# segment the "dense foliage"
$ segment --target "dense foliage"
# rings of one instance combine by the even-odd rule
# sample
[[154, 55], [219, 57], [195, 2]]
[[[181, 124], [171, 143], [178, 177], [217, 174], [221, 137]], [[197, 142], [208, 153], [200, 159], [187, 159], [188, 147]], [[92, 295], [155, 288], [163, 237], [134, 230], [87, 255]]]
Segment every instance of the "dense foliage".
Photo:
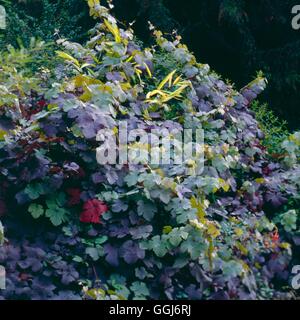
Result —
[[[230, 84], [226, 83], [205, 64], [200, 64], [181, 42], [178, 35], [169, 40], [151, 26], [157, 45], [147, 49], [135, 41], [132, 30], [120, 28], [108, 9], [100, 5], [99, 0], [89, 0], [90, 13], [98, 22], [92, 31], [90, 40], [84, 45], [63, 40], [57, 42], [61, 47], [55, 59], [44, 67], [35, 56], [42, 56], [46, 44], [37, 42], [28, 49], [11, 50], [1, 57], [0, 128], [0, 211], [6, 240], [0, 250], [0, 263], [6, 267], [8, 279], [7, 290], [1, 292], [3, 299], [258, 299], [289, 298], [296, 293], [289, 286], [291, 266], [299, 261], [299, 245], [300, 133], [284, 137], [275, 152], [267, 150], [266, 127], [260, 127], [249, 106], [267, 84], [261, 74], [239, 92]], [[188, 173], [197, 166], [197, 155], [181, 165], [174, 165], [174, 157], [169, 165], [99, 165], [95, 152], [107, 147], [97, 137], [98, 130], [105, 129], [117, 133], [120, 122], [126, 120], [130, 129], [172, 129], [179, 132], [187, 128], [204, 130], [205, 170], [200, 176]], [[129, 144], [135, 151], [144, 148], [142, 144], [134, 140]], [[16, 59], [15, 67], [10, 63]]]
[[[114, 12], [117, 17], [128, 24], [134, 21], [133, 27], [138, 37], [147, 43], [151, 40], [146, 21], [150, 21], [164, 31], [170, 33], [175, 29], [182, 35], [184, 40], [199, 59], [210, 65], [221, 74], [234, 81], [237, 85], [241, 86], [254, 76], [257, 70], [263, 70], [269, 80], [269, 85], [261, 99], [271, 101], [270, 106], [282, 118], [287, 120], [291, 128], [299, 128], [300, 115], [298, 110], [299, 100], [299, 32], [292, 29], [291, 25], [292, 17], [291, 8], [299, 3], [295, 0], [257, 0], [253, 1], [237, 0], [189, 0], [184, 2], [177, 0], [114, 0], [115, 7]], [[86, 32], [92, 25], [92, 21], [89, 17], [84, 0], [20, 0], [16, 1], [6, 0], [1, 0], [0, 5], [4, 4], [8, 12], [8, 26], [5, 32], [0, 32], [0, 45], [22, 43], [27, 45], [32, 36], [46, 40], [53, 40], [59, 36], [78, 41], [82, 41]]]
[[7, 14], [7, 18], [6, 29], [0, 33], [0, 46], [4, 46], [8, 44], [14, 45], [21, 44], [27, 46], [33, 37], [49, 42], [53, 41], [59, 37], [65, 37], [76, 40], [82, 39], [88, 29], [92, 26], [91, 22], [88, 18], [88, 11], [86, 7], [86, 1], [82, 0], [9, 0], [0, 0], [0, 4], [5, 7]]

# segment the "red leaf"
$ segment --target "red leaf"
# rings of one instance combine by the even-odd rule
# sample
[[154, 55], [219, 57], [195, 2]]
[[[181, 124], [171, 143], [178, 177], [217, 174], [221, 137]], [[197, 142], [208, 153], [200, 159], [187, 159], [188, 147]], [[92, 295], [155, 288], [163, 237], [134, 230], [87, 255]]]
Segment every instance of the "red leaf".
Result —
[[68, 202], [69, 205], [72, 206], [76, 205], [80, 203], [81, 190], [77, 188], [71, 188], [66, 190], [67, 194], [70, 195], [70, 198]]
[[37, 105], [42, 108], [46, 106], [47, 104], [45, 100], [41, 100], [39, 101], [38, 101]]
[[276, 231], [272, 234], [272, 238], [271, 236], [273, 242], [278, 242], [280, 238], [278, 231]]
[[104, 213], [108, 211], [108, 208], [106, 204], [96, 199], [91, 199], [93, 200], [88, 200], [84, 205], [83, 207], [83, 211], [80, 216], [80, 221], [84, 223], [93, 223], [97, 224], [101, 223], [100, 218], [103, 214]]

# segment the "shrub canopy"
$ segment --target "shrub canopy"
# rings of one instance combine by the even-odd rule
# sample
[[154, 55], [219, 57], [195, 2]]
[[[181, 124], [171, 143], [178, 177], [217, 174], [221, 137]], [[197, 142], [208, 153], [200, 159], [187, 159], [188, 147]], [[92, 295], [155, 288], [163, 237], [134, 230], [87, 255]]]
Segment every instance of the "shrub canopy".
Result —
[[[89, 0], [90, 14], [99, 21], [91, 32], [91, 39], [84, 45], [60, 40], [61, 50], [57, 52], [59, 64], [51, 70], [39, 67], [34, 74], [26, 73], [26, 65], [37, 61], [26, 61], [32, 54], [31, 50], [18, 52], [24, 58], [23, 71], [2, 62], [0, 104], [1, 108], [0, 177], [0, 214], [4, 216], [5, 235], [9, 239], [0, 250], [0, 261], [7, 269], [8, 289], [0, 293], [7, 299], [20, 298], [53, 299], [57, 298], [130, 299], [255, 299], [286, 297], [291, 294], [282, 289], [288, 282], [292, 249], [297, 243], [297, 212], [293, 209], [283, 213], [285, 205], [299, 201], [300, 169], [298, 164], [300, 139], [299, 133], [294, 134], [283, 144], [281, 153], [272, 158], [262, 144], [264, 135], [248, 106], [265, 87], [266, 82], [262, 75], [238, 92], [205, 65], [199, 63], [177, 36], [169, 40], [151, 26], [156, 43], [152, 48], [144, 48], [135, 41], [132, 31], [120, 28], [108, 9], [100, 5], [99, 0]], [[127, 121], [129, 129], [172, 129], [181, 133], [183, 129], [204, 129], [205, 170], [200, 176], [187, 173], [197, 165], [197, 155], [181, 165], [175, 165], [173, 156], [169, 165], [101, 165], [97, 162], [96, 150], [105, 147], [96, 136], [101, 128], [117, 133], [121, 121]], [[134, 150], [146, 147], [137, 141], [128, 141]], [[271, 221], [276, 212], [284, 215], [277, 224]], [[8, 62], [17, 52], [12, 51], [6, 57]]]

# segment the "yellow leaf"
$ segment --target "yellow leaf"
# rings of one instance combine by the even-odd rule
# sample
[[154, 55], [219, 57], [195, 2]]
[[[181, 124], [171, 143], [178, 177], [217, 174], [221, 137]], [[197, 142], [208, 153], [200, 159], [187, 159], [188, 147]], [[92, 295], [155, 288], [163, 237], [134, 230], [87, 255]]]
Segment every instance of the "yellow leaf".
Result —
[[90, 63], [85, 63], [81, 65], [81, 69], [83, 69], [87, 67], [91, 66], [95, 67], [95, 65]]
[[223, 150], [225, 154], [227, 154], [229, 150], [229, 145], [228, 144], [224, 144], [222, 147], [222, 151]]
[[220, 178], [219, 177], [219, 182], [221, 186], [221, 188], [225, 191], [223, 192], [228, 192], [230, 188], [230, 185], [224, 180]]
[[0, 141], [3, 140], [4, 140], [4, 139], [7, 134], [7, 132], [3, 130], [0, 129]]
[[235, 217], [230, 217], [229, 220], [232, 224], [233, 223], [238, 224], [239, 222], [239, 220]]
[[150, 78], [152, 78], [152, 74], [147, 64], [144, 62], [143, 64], [145, 67], [148, 74]]
[[191, 205], [192, 208], [197, 209], [197, 214], [201, 222], [204, 223], [205, 219], [206, 212], [205, 211], [205, 207], [204, 203], [201, 203], [201, 201], [196, 199], [195, 197], [192, 197], [190, 201]]
[[259, 183], [257, 184], [261, 184], [265, 183], [265, 179], [263, 178], [258, 178], [254, 180], [256, 181], [255, 182]]
[[174, 85], [178, 84], [181, 79], [181, 76], [178, 76], [174, 81], [173, 85]]
[[282, 248], [287, 250], [291, 248], [291, 245], [289, 243], [283, 242], [285, 243], [281, 243], [280, 246]]
[[86, 291], [85, 290], [85, 294], [95, 300], [97, 299], [97, 297], [101, 296], [105, 296], [106, 294], [106, 292], [102, 289], [91, 289]]
[[104, 84], [100, 87], [99, 86], [99, 90], [103, 92], [106, 92], [112, 94], [113, 92], [113, 90], [111, 86]]
[[118, 108], [122, 115], [127, 115], [128, 113], [128, 112], [124, 106], [123, 108], [120, 104], [118, 107]]
[[242, 264], [244, 271], [244, 273], [248, 273], [250, 271], [250, 267], [242, 260], [238, 261]]
[[117, 25], [113, 25], [108, 22], [108, 20], [104, 19], [104, 23], [108, 30], [112, 33], [115, 38], [115, 40], [118, 44], [119, 43], [121, 42], [121, 38], [119, 29], [118, 29]]
[[160, 31], [159, 30], [155, 30], [154, 33], [155, 36], [159, 38], [160, 37], [164, 34]]
[[123, 91], [124, 90], [128, 90], [132, 88], [131, 84], [128, 82], [124, 83], [121, 83], [120, 85]]
[[219, 236], [220, 235], [220, 231], [218, 229], [213, 223], [209, 223], [207, 227], [207, 232], [211, 237], [215, 238]]
[[248, 249], [241, 244], [242, 243], [237, 242], [236, 245], [236, 246], [240, 251], [243, 255], [248, 255]]
[[222, 185], [222, 189], [226, 192], [228, 192], [230, 188], [229, 184], [225, 183], [226, 184]]
[[165, 187], [167, 189], [169, 189], [173, 191], [174, 192], [176, 192], [177, 185], [178, 184], [171, 179], [167, 178], [166, 178], [162, 180], [161, 185]]
[[88, 0], [88, 4], [90, 8], [94, 8], [93, 7], [100, 4], [100, 0]]
[[205, 227], [203, 223], [200, 223], [196, 218], [195, 220], [191, 220], [189, 221], [191, 226], [192, 226], [198, 229], [199, 230], [203, 230]]
[[142, 71], [140, 69], [139, 70], [137, 66], [135, 69], [135, 71], [138, 75], [142, 74]]
[[300, 146], [300, 141], [299, 137], [295, 134], [294, 134], [290, 136], [289, 139], [290, 141], [294, 143], [298, 146]]
[[209, 239], [208, 255], [210, 267], [211, 271], [213, 268], [213, 259], [214, 247], [212, 239]]
[[181, 97], [181, 93], [188, 87], [188, 85], [184, 85], [182, 86], [170, 94], [169, 95], [167, 98], [165, 98], [163, 102], [167, 102], [172, 99], [175, 98], [179, 98]]
[[57, 55], [61, 58], [68, 61], [73, 63], [78, 67], [80, 67], [80, 65], [79, 61], [70, 55], [62, 51], [56, 51]]
[[242, 229], [238, 228], [235, 228], [234, 230], [235, 234], [239, 237], [243, 235], [243, 233], [244, 233]]
[[219, 189], [216, 187], [214, 187], [212, 191], [214, 192], [212, 193], [216, 193]]
[[165, 93], [163, 91], [159, 90], [154, 90], [150, 92], [146, 95], [146, 98], [147, 100], [151, 98], [153, 96], [158, 95], [165, 96]]
[[89, 85], [98, 84], [102, 84], [102, 82], [100, 80], [92, 78], [86, 75], [77, 75], [77, 76], [73, 78], [74, 83], [76, 88], [85, 86]]
[[109, 290], [106, 292], [110, 295], [114, 295], [117, 293], [113, 290]]
[[164, 171], [161, 169], [156, 169], [155, 172], [163, 178], [165, 177]]
[[132, 55], [126, 60], [125, 61], [126, 63], [131, 62], [129, 61], [133, 61], [131, 60], [135, 57]]
[[145, 111], [144, 109], [143, 116], [145, 120], [150, 120], [148, 121], [152, 120], [152, 119], [149, 114], [148, 110], [146, 109]]
[[80, 100], [84, 102], [87, 102], [91, 100], [93, 96], [92, 92], [87, 88], [89, 87], [86, 87], [86, 89], [84, 93], [80, 96]]
[[261, 267], [259, 263], [257, 262], [256, 261], [255, 266], [257, 269], [261, 269]]
[[53, 110], [58, 108], [58, 105], [56, 104], [49, 104], [47, 107], [48, 110]]
[[172, 227], [170, 226], [166, 226], [164, 227], [163, 228], [163, 234], [168, 234], [172, 231]]
[[171, 82], [174, 74], [175, 74], [176, 70], [173, 71], [166, 76], [164, 80], [160, 83], [157, 89], [160, 90], [165, 86], [165, 84], [169, 82], [170, 84], [170, 80]]

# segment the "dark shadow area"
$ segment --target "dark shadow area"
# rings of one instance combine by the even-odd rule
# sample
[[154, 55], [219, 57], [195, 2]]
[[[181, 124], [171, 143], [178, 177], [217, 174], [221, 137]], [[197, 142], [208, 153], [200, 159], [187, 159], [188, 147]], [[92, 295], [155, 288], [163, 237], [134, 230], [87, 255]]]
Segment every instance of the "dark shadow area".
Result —
[[120, 20], [129, 22], [135, 20], [134, 30], [148, 44], [149, 36], [147, 21], [149, 20], [163, 31], [170, 32], [175, 28], [183, 37], [185, 42], [196, 55], [199, 61], [210, 64], [210, 66], [223, 76], [235, 82], [238, 87], [242, 87], [254, 77], [257, 71], [262, 70], [269, 80], [269, 86], [261, 100], [269, 103], [271, 108], [281, 117], [288, 120], [291, 128], [299, 128], [300, 112], [300, 65], [300, 31], [293, 30], [291, 23], [293, 16], [291, 12], [293, 6], [297, 4], [297, 1], [269, 0], [190, 0], [183, 1], [175, 0], [154, 1], [147, 0], [115, 0], [116, 7], [115, 11]]

